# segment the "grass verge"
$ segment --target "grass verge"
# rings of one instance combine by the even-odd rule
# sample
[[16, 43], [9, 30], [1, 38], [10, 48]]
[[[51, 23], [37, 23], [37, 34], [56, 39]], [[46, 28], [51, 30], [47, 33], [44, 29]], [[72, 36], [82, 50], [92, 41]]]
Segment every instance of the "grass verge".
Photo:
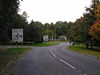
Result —
[[[12, 60], [14, 62], [17, 58], [27, 51], [28, 51], [32, 48], [9, 48], [5, 50], [1, 50], [0, 53], [0, 75], [4, 75], [8, 75], [9, 71], [10, 71], [12, 64]], [[10, 66], [9, 67], [9, 65], [10, 65]], [[7, 73], [7, 74], [6, 74], [6, 73]]]
[[[42, 42], [44, 43], [39, 43], [31, 45], [31, 46], [42, 47], [55, 45], [58, 45], [58, 43], [48, 42]], [[29, 44], [29, 46], [30, 46], [30, 45]]]
[[86, 54], [98, 57], [100, 57], [100, 48], [94, 47], [94, 49], [86, 49], [85, 45], [79, 44], [80, 45], [69, 46], [68, 49], [72, 50], [77, 52]]
[[[34, 43], [30, 42], [30, 43], [27, 42], [22, 45], [22, 43], [19, 43], [18, 47], [19, 46], [28, 46], [41, 47], [50, 46], [55, 45], [59, 45], [59, 43], [55, 42], [48, 42], [38, 43]], [[3, 46], [18, 46], [15, 44], [16, 45], [11, 44], [9, 45], [0, 45]]]
[[49, 41], [52, 42], [63, 43], [67, 43], [69, 41], [59, 41], [55, 40], [57, 41]]

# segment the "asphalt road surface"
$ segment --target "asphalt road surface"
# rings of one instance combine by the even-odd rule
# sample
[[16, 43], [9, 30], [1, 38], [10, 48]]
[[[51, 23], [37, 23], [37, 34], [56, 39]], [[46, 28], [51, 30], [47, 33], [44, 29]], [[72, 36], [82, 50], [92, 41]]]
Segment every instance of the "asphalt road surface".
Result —
[[66, 47], [70, 45], [67, 43], [62, 43], [59, 45], [52, 46], [46, 47], [34, 47], [33, 50], [28, 53], [23, 57], [16, 62], [16, 66], [14, 68], [12, 72], [12, 75], [100, 75], [100, 60], [98, 60], [90, 56], [89, 56], [82, 54], [81, 54], [68, 50]]

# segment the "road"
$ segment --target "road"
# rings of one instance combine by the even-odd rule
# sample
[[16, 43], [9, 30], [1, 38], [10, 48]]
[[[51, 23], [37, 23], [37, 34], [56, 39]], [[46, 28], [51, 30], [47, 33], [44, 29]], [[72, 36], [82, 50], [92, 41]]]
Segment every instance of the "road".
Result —
[[67, 43], [62, 43], [59, 45], [52, 46], [46, 47], [34, 47], [33, 50], [28, 53], [23, 57], [19, 59], [16, 63], [16, 65], [13, 70], [12, 73], [12, 75], [100, 75], [100, 60], [97, 60], [94, 58], [93, 57], [82, 54], [81, 54], [68, 50], [66, 47], [70, 45]]

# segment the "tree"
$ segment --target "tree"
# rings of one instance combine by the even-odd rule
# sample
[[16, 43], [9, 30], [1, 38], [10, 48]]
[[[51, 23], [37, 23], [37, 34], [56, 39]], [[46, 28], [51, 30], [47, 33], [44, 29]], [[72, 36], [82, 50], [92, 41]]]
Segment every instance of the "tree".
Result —
[[92, 37], [89, 33], [89, 30], [93, 24], [95, 20], [96, 22], [97, 18], [96, 15], [95, 10], [97, 7], [96, 8], [97, 4], [98, 6], [99, 0], [92, 0], [92, 4], [91, 4], [90, 8], [86, 8], [86, 13], [82, 15], [84, 16], [82, 17], [81, 18], [76, 20], [74, 24], [69, 30], [69, 38], [73, 40], [73, 41], [77, 43], [81, 43], [85, 44], [88, 49], [89, 43], [92, 49], [93, 41]]
[[29, 42], [39, 43], [43, 41], [43, 36], [42, 31], [41, 27], [42, 29], [42, 24], [39, 22], [35, 22], [32, 20], [30, 24], [26, 26], [25, 31], [25, 41], [31, 41]]
[[90, 34], [93, 36], [94, 39], [99, 40], [100, 40], [100, 20], [98, 20], [91, 26], [90, 30]]
[[[19, 8], [18, 9], [19, 5], [19, 2], [20, 4], [19, 0], [0, 0], [0, 36], [3, 36], [1, 37], [0, 37], [0, 41], [8, 41], [9, 39], [9, 29], [13, 26], [15, 22], [15, 18]], [[6, 35], [6, 36], [5, 37], [5, 35]]]
[[90, 35], [92, 35], [94, 39], [99, 40], [100, 40], [100, 2], [99, 2], [96, 7], [94, 11], [95, 11], [95, 15], [97, 19], [91, 27], [90, 30]]
[[95, 10], [96, 18], [99, 19], [100, 19], [100, 1]]

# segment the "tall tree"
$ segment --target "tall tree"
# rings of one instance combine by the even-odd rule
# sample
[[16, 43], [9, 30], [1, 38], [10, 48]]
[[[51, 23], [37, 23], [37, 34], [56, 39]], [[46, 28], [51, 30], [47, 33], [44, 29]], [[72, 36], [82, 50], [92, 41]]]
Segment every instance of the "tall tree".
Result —
[[91, 27], [90, 29], [90, 33], [93, 37], [94, 39], [99, 40], [100, 40], [100, 2], [99, 2], [96, 7], [95, 10], [95, 15], [97, 19]]
[[43, 41], [42, 39], [43, 37], [42, 31], [44, 31], [40, 28], [42, 28], [42, 23], [38, 22], [34, 22], [33, 19], [30, 24], [26, 26], [25, 30], [25, 34], [24, 38], [25, 36], [25, 41], [31, 41], [29, 42], [39, 43]]
[[99, 1], [98, 5], [97, 5], [95, 10], [96, 18], [100, 20], [100, 3]]
[[89, 30], [94, 23], [94, 21], [98, 20], [97, 19], [95, 11], [97, 4], [98, 6], [99, 0], [92, 0], [92, 4], [91, 4], [90, 8], [86, 8], [86, 13], [82, 15], [84, 16], [82, 17], [81, 18], [76, 20], [74, 24], [69, 30], [70, 30], [69, 33], [69, 37], [75, 42], [82, 43], [86, 44], [87, 48], [88, 48], [88, 47], [91, 42], [91, 47], [92, 49], [92, 44], [93, 40], [91, 35], [89, 34]]
[[98, 20], [91, 26], [90, 33], [93, 37], [94, 38], [98, 40], [100, 40], [100, 20]]
[[20, 4], [19, 0], [0, 0], [0, 36], [3, 36], [1, 37], [0, 37], [0, 41], [5, 41], [9, 40], [8, 33], [9, 29], [13, 26], [15, 22], [15, 18], [19, 8], [18, 9], [19, 5], [19, 2]]

